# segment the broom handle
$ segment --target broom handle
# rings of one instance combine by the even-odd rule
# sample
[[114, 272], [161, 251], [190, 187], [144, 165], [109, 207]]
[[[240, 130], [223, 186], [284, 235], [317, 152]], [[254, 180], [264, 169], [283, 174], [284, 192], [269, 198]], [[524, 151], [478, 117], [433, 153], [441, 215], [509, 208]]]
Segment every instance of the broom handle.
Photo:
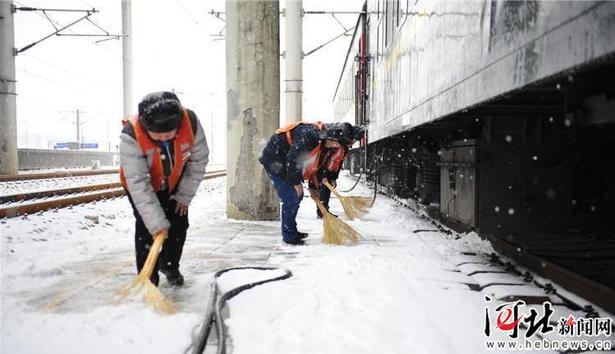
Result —
[[328, 181], [325, 180], [324, 183], [327, 188], [332, 192], [335, 194], [338, 199], [342, 199], [343, 198], [341, 194], [332, 186], [330, 185]]
[[314, 197], [312, 197], [317, 206], [317, 207], [323, 215], [328, 214], [329, 214], [328, 210], [325, 207], [320, 200]]
[[148, 278], [150, 277], [152, 273], [156, 263], [162, 246], [164, 242], [165, 238], [161, 236], [155, 237], [155, 239], [150, 249], [146, 260], [140, 274]]

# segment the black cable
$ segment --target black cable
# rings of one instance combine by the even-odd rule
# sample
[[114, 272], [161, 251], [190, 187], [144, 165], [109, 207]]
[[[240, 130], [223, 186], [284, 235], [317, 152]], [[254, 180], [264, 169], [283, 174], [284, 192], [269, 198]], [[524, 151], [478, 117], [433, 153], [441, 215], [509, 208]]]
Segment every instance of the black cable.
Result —
[[214, 322], [214, 311], [210, 309], [214, 309], [215, 303], [217, 296], [217, 285], [216, 280], [210, 284], [210, 298], [207, 309], [207, 312], [196, 343], [195, 344], [194, 340], [190, 347], [188, 347], [185, 353], [192, 347], [193, 348], [192, 353], [200, 353], [204, 352], [207, 340]]
[[360, 173], [357, 179], [354, 184], [350, 189], [346, 190], [342, 190], [339, 192], [348, 193], [346, 192], [351, 192], [358, 184], [361, 179], [363, 172], [360, 172]]
[[373, 206], [375, 202], [377, 196], [378, 176], [378, 161], [376, 157], [374, 159], [374, 193], [373, 198], [371, 204]]
[[[341, 192], [345, 193], [350, 192], [356, 187], [361, 179], [362, 176], [364, 171], [367, 171], [366, 166], [364, 166], [365, 168], [360, 172], [359, 176], [352, 187], [350, 189], [341, 191]], [[363, 145], [363, 149], [362, 153], [365, 157], [365, 160], [363, 161], [367, 161], [367, 144], [366, 141]], [[367, 181], [367, 176], [366, 178], [366, 183]], [[367, 134], [367, 132], [364, 133]]]
[[276, 277], [246, 284], [237, 287], [218, 296], [220, 292], [217, 280], [221, 275], [229, 271], [246, 269], [265, 270], [277, 270], [281, 268], [273, 267], [250, 266], [243, 266], [239, 267], [233, 267], [227, 268], [217, 271], [214, 275], [214, 281], [210, 287], [210, 299], [206, 315], [197, 341], [192, 343], [188, 350], [192, 347], [192, 354], [200, 354], [204, 352], [206, 345], [212, 326], [216, 323], [218, 345], [217, 354], [226, 354], [226, 347], [225, 334], [226, 330], [222, 316], [222, 310], [227, 300], [232, 298], [245, 290], [270, 282], [286, 279], [292, 277], [292, 273], [289, 269], [284, 269], [284, 274]]

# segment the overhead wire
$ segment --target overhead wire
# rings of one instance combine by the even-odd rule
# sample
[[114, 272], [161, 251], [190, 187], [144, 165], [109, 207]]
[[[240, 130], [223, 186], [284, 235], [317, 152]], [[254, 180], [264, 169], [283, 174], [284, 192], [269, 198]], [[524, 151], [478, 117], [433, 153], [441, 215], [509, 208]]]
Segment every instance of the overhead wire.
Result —
[[[76, 76], [82, 79], [87, 76], [84, 73], [80, 73], [73, 71], [67, 69], [57, 64], [51, 62], [29, 54], [20, 54], [20, 56], [26, 57], [33, 60], [51, 67], [55, 68], [64, 72], [65, 73]], [[104, 86], [109, 88], [113, 88], [109, 81], [101, 81], [88, 77], [89, 80], [93, 82], [97, 82], [100, 86]]]
[[16, 71], [21, 72], [45, 81], [51, 83], [65, 87], [75, 91], [82, 91], [82, 88], [78, 88], [56, 80], [52, 79], [48, 77], [25, 70], [26, 69], [17, 68]]
[[[79, 78], [80, 83], [79, 87], [62, 82], [45, 75], [39, 73], [35, 73], [24, 68], [17, 68], [17, 71], [47, 82], [73, 90], [71, 91], [83, 92], [83, 87], [95, 84], [101, 87], [114, 88], [110, 81], [103, 81], [90, 77], [84, 77], [85, 75], [81, 73], [77, 73], [59, 65], [28, 54], [24, 53], [20, 55], [58, 69], [66, 73], [71, 74]], [[121, 55], [102, 46], [96, 45], [96, 43], [85, 37], [79, 37], [94, 47], [107, 53], [107, 54], [116, 58], [122, 57]], [[50, 22], [54, 27], [58, 26], [62, 26], [58, 21], [51, 18], [45, 13], [35, 12], [38, 16]], [[19, 1], [15, 1], [15, 4], [19, 6], [24, 6], [24, 4]], [[94, 8], [91, 5], [84, 1], [80, 1], [88, 7]], [[77, 34], [73, 29], [68, 29], [65, 31], [75, 34]], [[96, 23], [92, 22], [93, 25], [104, 30]], [[58, 103], [56, 102], [51, 102], [47, 100], [50, 103]]]
[[[82, 40], [86, 41], [93, 46], [98, 49], [104, 51], [110, 55], [115, 57], [120, 58], [124, 61], [126, 61], [121, 54], [115, 53], [111, 51], [106, 47], [97, 45], [94, 40], [89, 39], [86, 37], [77, 37]], [[50, 18], [44, 14], [39, 12], [35, 12], [38, 16], [47, 20], [51, 22], [55, 26], [63, 26], [59, 22]], [[66, 29], [67, 32], [74, 34], [79, 34], [71, 29]], [[14, 3], [20, 6], [24, 6], [24, 4], [18, 1]], [[92, 6], [82, 1], [80, 1], [88, 6]], [[127, 62], [132, 64], [132, 62], [128, 61]]]
[[181, 8], [183, 12], [190, 20], [194, 25], [199, 26], [200, 26], [200, 22], [192, 16], [186, 7], [183, 5], [181, 0], [175, 0], [176, 4]]

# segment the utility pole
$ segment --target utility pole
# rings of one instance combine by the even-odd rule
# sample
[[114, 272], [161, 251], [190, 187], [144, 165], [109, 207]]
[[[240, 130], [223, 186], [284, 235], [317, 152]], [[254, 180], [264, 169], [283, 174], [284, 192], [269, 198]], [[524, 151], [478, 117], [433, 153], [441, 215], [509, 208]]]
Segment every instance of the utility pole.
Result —
[[227, 217], [244, 220], [277, 220], [279, 216], [279, 201], [264, 170], [258, 160], [264, 146], [263, 141], [267, 140], [279, 126], [280, 73], [279, 68], [279, 0], [226, 0], [226, 54], [227, 112]]
[[14, 6], [12, 1], [6, 1], [0, 0], [0, 174], [13, 174], [18, 172], [17, 135], [16, 100], [15, 59], [14, 30]]
[[136, 113], [135, 108], [133, 105], [133, 85], [132, 78], [133, 80], [132, 71], [133, 60], [132, 45], [132, 21], [131, 0], [122, 0], [122, 38], [123, 82], [123, 111], [124, 117], [128, 117], [134, 113]]
[[79, 109], [76, 109], [76, 140], [79, 145], [81, 144], [81, 130], [80, 113]]
[[88, 121], [83, 121], [82, 118], [82, 114], [87, 112], [85, 112], [79, 109], [77, 109], [73, 111], [56, 111], [59, 113], [75, 113], [75, 120], [70, 122], [76, 126], [76, 142], [80, 145], [82, 141], [83, 132], [82, 131], [82, 126]]
[[297, 122], [302, 120], [302, 63], [303, 59], [302, 36], [302, 19], [303, 15], [302, 0], [286, 0], [286, 5], [285, 14], [286, 18], [285, 22], [286, 30], [286, 48], [285, 52], [286, 66], [285, 90], [286, 112], [286, 124]]

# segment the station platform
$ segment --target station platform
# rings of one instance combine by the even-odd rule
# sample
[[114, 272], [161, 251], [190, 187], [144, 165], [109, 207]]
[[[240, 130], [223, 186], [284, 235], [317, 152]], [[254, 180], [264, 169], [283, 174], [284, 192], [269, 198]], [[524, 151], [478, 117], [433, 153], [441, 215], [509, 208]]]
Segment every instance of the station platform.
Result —
[[[278, 222], [247, 222], [227, 219], [225, 213], [225, 179], [221, 178], [203, 182], [190, 210], [190, 226], [180, 268], [187, 282], [181, 287], [172, 287], [161, 277], [160, 290], [180, 309], [176, 315], [161, 315], [142, 302], [113, 303], [116, 293], [131, 282], [136, 275], [133, 246], [134, 218], [129, 204], [125, 197], [2, 221], [1, 252], [2, 337], [0, 351], [4, 353], [130, 353], [179, 353], [188, 351], [205, 314], [214, 271], [231, 266], [264, 265], [290, 269], [294, 275], [289, 279], [260, 286], [242, 293], [228, 302], [229, 353], [476, 353], [488, 351], [484, 344], [487, 339], [506, 339], [508, 335], [494, 333], [488, 338], [484, 334], [486, 309], [512, 299], [548, 299], [554, 302], [557, 316], [582, 315], [551, 299], [539, 288], [494, 268], [486, 256], [493, 252], [491, 245], [474, 234], [459, 235], [437, 226], [420, 212], [402, 207], [394, 200], [379, 195], [369, 214], [362, 220], [348, 222], [364, 236], [356, 245], [335, 246], [322, 244], [322, 221], [317, 219], [315, 203], [307, 199], [302, 203], [298, 218], [299, 229], [309, 233], [306, 246], [292, 246], [282, 243]], [[240, 284], [271, 277], [266, 273], [247, 270], [231, 272], [220, 281], [226, 291]], [[339, 200], [332, 199], [332, 211], [345, 220]], [[343, 176], [339, 182], [341, 191], [354, 183], [352, 177]], [[371, 191], [360, 183], [352, 195], [369, 195]]]

